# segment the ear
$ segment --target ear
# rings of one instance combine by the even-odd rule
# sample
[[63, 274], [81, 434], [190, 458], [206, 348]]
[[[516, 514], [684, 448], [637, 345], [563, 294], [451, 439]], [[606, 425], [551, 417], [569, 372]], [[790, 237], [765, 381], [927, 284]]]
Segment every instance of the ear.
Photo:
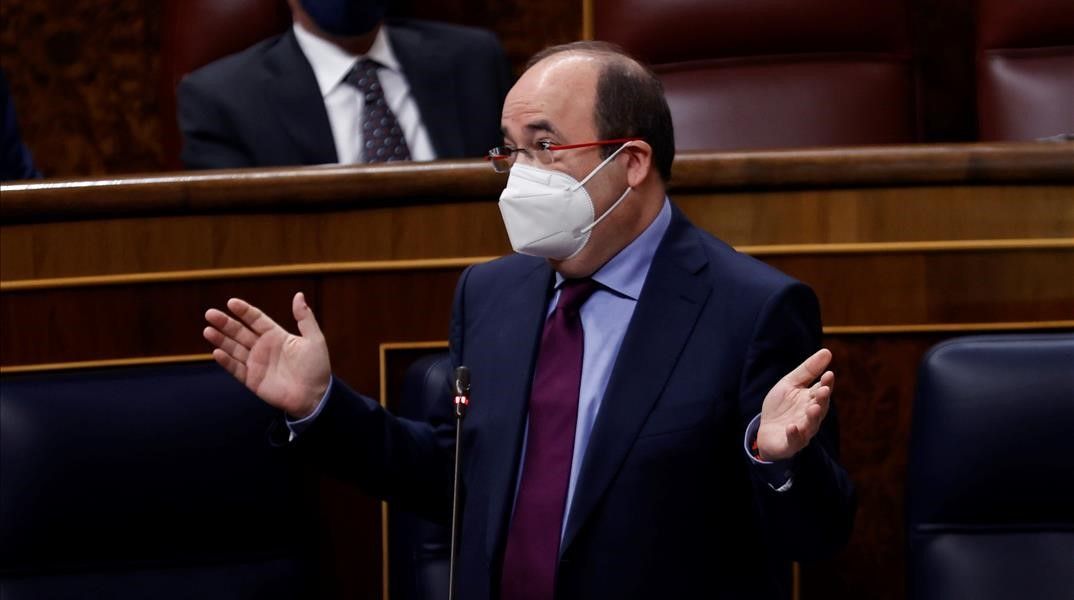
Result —
[[652, 148], [646, 141], [637, 141], [629, 142], [626, 148], [620, 153], [626, 157], [627, 182], [630, 187], [635, 188], [639, 187], [642, 183], [649, 175], [653, 168], [652, 157]]

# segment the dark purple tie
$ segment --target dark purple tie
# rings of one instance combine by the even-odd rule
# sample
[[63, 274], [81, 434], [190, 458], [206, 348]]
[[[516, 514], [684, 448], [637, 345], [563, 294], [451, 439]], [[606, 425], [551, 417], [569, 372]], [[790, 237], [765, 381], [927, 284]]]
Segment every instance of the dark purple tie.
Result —
[[530, 396], [528, 430], [524, 461], [514, 512], [508, 534], [502, 572], [501, 600], [552, 600], [562, 527], [573, 454], [583, 356], [583, 333], [579, 312], [580, 307], [600, 285], [589, 279], [568, 280], [563, 284], [556, 307], [545, 323]]
[[377, 71], [381, 67], [378, 63], [369, 59], [359, 60], [345, 78], [346, 82], [356, 87], [363, 95], [364, 100], [361, 118], [362, 138], [361, 160], [366, 163], [405, 160], [410, 160], [410, 155], [406, 141], [396, 117], [387, 105]]

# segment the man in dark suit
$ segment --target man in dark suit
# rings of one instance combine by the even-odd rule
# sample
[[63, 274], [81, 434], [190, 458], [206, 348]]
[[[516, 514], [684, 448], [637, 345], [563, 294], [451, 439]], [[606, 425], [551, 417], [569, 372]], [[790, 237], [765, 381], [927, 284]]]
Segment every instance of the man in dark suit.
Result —
[[384, 0], [289, 0], [295, 22], [292, 30], [204, 67], [184, 78], [178, 89], [179, 122], [183, 137], [182, 161], [189, 168], [225, 168], [478, 157], [499, 139], [498, 111], [512, 78], [502, 49], [492, 33], [478, 29], [416, 20], [383, 20]]
[[[457, 582], [461, 599], [711, 598], [789, 598], [789, 561], [825, 557], [840, 548], [849, 535], [855, 506], [852, 484], [837, 460], [837, 431], [829, 401], [834, 379], [828, 350], [818, 350], [821, 331], [817, 300], [809, 288], [695, 228], [664, 194], [675, 149], [670, 114], [659, 82], [651, 72], [606, 44], [585, 42], [552, 48], [537, 56], [508, 95], [501, 115], [505, 145], [489, 153], [494, 168], [509, 175], [499, 203], [516, 255], [466, 269], [457, 286], [450, 339], [453, 361], [472, 370], [472, 404], [464, 427], [463, 500]], [[451, 507], [452, 423], [447, 414], [426, 424], [399, 419], [332, 378], [323, 334], [300, 292], [292, 304], [300, 335], [291, 335], [256, 308], [236, 298], [227, 303], [233, 317], [212, 308], [206, 315], [214, 358], [267, 402], [286, 411], [294, 450], [361, 484], [374, 495], [435, 518], [447, 519]]]

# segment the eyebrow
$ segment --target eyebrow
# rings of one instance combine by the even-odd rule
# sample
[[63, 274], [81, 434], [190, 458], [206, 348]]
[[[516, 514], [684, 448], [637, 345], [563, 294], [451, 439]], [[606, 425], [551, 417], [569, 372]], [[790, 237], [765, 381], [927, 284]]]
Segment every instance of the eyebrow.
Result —
[[[546, 132], [558, 137], [562, 137], [558, 131], [550, 121], [542, 119], [528, 124], [523, 128], [530, 132]], [[502, 135], [505, 139], [509, 140], [512, 138], [505, 127], [501, 126], [500, 131]]]
[[560, 135], [557, 129], [548, 121], [543, 119], [528, 124], [524, 127], [529, 131], [541, 131], [546, 132], [558, 137]]

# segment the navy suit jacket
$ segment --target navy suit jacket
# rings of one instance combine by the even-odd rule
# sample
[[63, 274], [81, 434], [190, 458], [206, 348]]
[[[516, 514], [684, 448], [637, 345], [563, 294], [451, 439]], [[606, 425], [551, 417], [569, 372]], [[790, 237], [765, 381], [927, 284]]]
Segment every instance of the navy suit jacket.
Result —
[[[182, 161], [189, 168], [230, 168], [322, 164], [338, 162], [328, 115], [313, 70], [290, 30], [204, 67], [183, 78], [177, 92], [179, 126], [183, 136]], [[390, 42], [404, 72], [438, 158], [478, 157], [502, 142], [499, 121], [503, 100], [513, 80], [501, 46], [493, 33], [473, 28], [415, 20], [392, 20], [387, 22]]]
[[[819, 347], [821, 333], [817, 300], [808, 287], [698, 230], [677, 210], [657, 251], [616, 362], [589, 443], [563, 539], [557, 581], [557, 599], [626, 598], [789, 598], [789, 561], [825, 557], [842, 546], [849, 535], [855, 506], [852, 484], [837, 462], [836, 414], [830, 411], [820, 433], [793, 460], [793, 488], [780, 494], [769, 486], [743, 450], [744, 432], [771, 386]], [[554, 276], [546, 260], [515, 255], [467, 269], [457, 287], [451, 333], [452, 360], [472, 369], [472, 403], [464, 425], [463, 504], [458, 580], [459, 598], [484, 600], [498, 597], [498, 579], [517, 477], [534, 362]], [[450, 516], [453, 437], [449, 397], [445, 391], [444, 414], [428, 424], [398, 419], [337, 381], [318, 419], [295, 441], [295, 448], [393, 503], [444, 521]]]

